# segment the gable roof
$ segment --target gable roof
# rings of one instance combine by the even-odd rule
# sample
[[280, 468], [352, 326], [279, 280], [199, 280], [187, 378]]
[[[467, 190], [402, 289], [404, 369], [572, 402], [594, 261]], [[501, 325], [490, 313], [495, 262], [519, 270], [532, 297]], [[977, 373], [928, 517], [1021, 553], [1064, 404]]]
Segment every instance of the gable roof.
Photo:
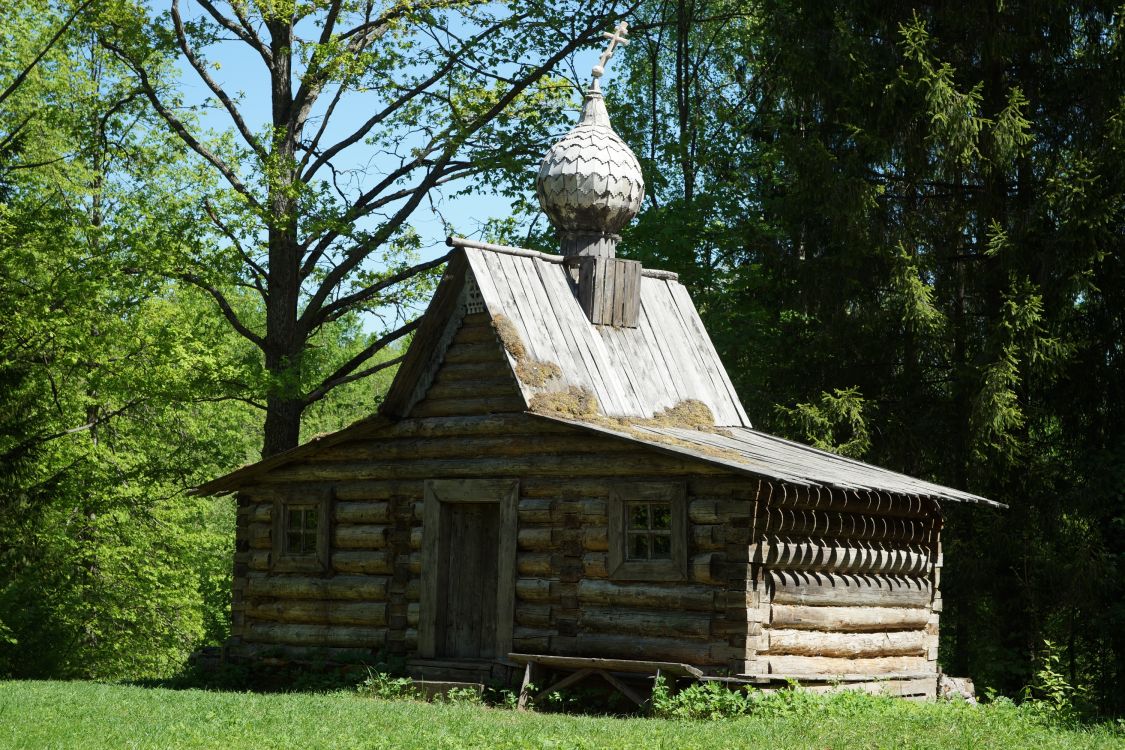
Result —
[[[505, 327], [519, 342], [504, 340], [506, 355], [526, 407], [531, 411], [537, 395], [578, 391], [591, 395], [597, 411], [588, 418], [541, 412], [537, 416], [723, 466], [738, 472], [801, 485], [897, 493], [1004, 507], [994, 501], [849, 459], [753, 430], [730, 380], [684, 286], [670, 272], [643, 270], [641, 280], [641, 311], [636, 329], [592, 325], [578, 303], [570, 270], [563, 257], [528, 250], [451, 238], [455, 251], [378, 414], [346, 428], [204, 484], [193, 491], [198, 494], [228, 493], [260, 474], [351, 439], [371, 435], [405, 417], [426, 394], [466, 313], [487, 312], [498, 329]], [[671, 426], [652, 417], [692, 399], [709, 408], [718, 428], [708, 431]], [[552, 373], [550, 378], [521, 380], [518, 356], [537, 362]]]

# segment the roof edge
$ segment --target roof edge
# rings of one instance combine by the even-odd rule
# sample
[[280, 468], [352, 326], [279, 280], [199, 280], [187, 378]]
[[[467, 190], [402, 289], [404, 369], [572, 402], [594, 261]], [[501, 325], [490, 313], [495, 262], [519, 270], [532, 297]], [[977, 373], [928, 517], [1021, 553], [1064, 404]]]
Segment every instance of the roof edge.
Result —
[[198, 496], [214, 496], [228, 494], [236, 491], [248, 480], [262, 473], [307, 456], [345, 441], [371, 432], [375, 432], [393, 424], [392, 420], [377, 414], [362, 419], [348, 426], [334, 432], [314, 437], [307, 442], [254, 463], [246, 465], [224, 475], [190, 489], [187, 494]]
[[[568, 259], [563, 256], [511, 246], [490, 243], [453, 236], [448, 236], [445, 244], [455, 248], [468, 248], [530, 258], [557, 264], [565, 264]], [[678, 273], [664, 270], [644, 268], [642, 266], [641, 275], [647, 277], [673, 281], [678, 281]]]
[[[529, 415], [546, 420], [564, 424], [639, 444], [670, 455], [691, 458], [741, 474], [758, 478], [764, 478], [807, 487], [834, 487], [837, 485], [789, 477], [770, 476], [761, 471], [731, 463], [714, 456], [682, 446], [650, 440], [600, 425], [555, 415], [529, 411]], [[952, 502], [965, 503], [1007, 510], [1008, 505], [1000, 502], [951, 488], [945, 488], [968, 496], [963, 499], [947, 495], [918, 495]], [[890, 472], [891, 470], [849, 459], [851, 462]], [[884, 490], [896, 494], [909, 494], [890, 490]], [[798, 443], [793, 443], [801, 447], [808, 447]], [[828, 454], [838, 458], [836, 454]]]

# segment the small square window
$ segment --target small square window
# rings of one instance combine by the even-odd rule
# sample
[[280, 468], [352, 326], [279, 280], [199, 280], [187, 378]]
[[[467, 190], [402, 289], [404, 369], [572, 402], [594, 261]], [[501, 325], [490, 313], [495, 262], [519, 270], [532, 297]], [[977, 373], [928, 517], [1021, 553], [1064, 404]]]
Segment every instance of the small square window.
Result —
[[683, 580], [686, 576], [687, 532], [686, 503], [686, 486], [681, 482], [639, 482], [615, 484], [610, 494], [609, 513], [609, 567], [611, 580]]
[[292, 499], [277, 500], [274, 507], [273, 550], [271, 558], [271, 569], [278, 572], [324, 572], [327, 568], [328, 552], [327, 517], [330, 507], [330, 498], [299, 496]]

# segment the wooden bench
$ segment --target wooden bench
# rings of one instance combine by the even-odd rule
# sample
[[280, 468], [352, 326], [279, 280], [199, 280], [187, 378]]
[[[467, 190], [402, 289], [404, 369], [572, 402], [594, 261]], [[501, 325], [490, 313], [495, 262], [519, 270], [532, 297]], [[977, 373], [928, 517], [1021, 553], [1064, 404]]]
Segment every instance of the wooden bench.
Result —
[[[525, 711], [529, 704], [539, 697], [574, 685], [592, 675], [598, 675], [627, 698], [638, 706], [644, 706], [645, 700], [619, 678], [616, 674], [652, 675], [654, 680], [663, 674], [673, 677], [688, 677], [697, 679], [703, 676], [702, 671], [688, 664], [670, 662], [558, 656], [553, 655], [512, 653], [507, 656], [511, 661], [525, 666], [524, 675], [518, 701], [518, 708]], [[534, 691], [533, 682], [539, 668], [569, 673], [547, 688]]]

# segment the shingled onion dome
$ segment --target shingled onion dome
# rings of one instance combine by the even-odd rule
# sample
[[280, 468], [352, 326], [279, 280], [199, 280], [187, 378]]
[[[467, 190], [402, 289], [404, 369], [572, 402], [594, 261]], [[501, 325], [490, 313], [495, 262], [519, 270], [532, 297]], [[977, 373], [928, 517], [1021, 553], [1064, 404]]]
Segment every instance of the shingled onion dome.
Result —
[[593, 71], [593, 84], [586, 94], [580, 120], [572, 130], [548, 150], [541, 163], [535, 188], [541, 207], [559, 232], [564, 256], [583, 255], [613, 257], [620, 230], [632, 220], [640, 209], [644, 194], [644, 182], [639, 163], [632, 151], [612, 128], [598, 81], [616, 44], [625, 42], [626, 25], [623, 21], [614, 33], [605, 33], [611, 44]]

